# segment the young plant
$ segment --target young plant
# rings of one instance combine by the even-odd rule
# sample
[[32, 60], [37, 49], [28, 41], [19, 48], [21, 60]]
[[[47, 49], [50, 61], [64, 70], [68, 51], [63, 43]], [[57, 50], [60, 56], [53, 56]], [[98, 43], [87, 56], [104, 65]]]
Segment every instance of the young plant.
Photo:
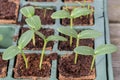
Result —
[[41, 33], [40, 32], [36, 32], [36, 34], [44, 40], [44, 43], [41, 56], [40, 61], [39, 68], [41, 69], [42, 68], [42, 64], [45, 51], [47, 44], [49, 41], [67, 41], [67, 39], [61, 36], [56, 35], [52, 35], [47, 37]]
[[[58, 40], [65, 41], [67, 40], [63, 37], [59, 36], [53, 36], [55, 35], [49, 36], [50, 37], [46, 38], [47, 37], [38, 31], [41, 27], [41, 22], [39, 16], [32, 16], [34, 15], [33, 10], [34, 12], [34, 8], [31, 6], [27, 6], [29, 7], [23, 7], [25, 8], [21, 9], [21, 12], [24, 16], [29, 17], [25, 20], [26, 22], [30, 27], [30, 30], [33, 31], [33, 43], [35, 43], [35, 34], [36, 34], [41, 37], [44, 41], [44, 45], [42, 51], [41, 57], [40, 60], [40, 65], [39, 63], [40, 70], [42, 65], [43, 59], [43, 58], [46, 46], [49, 41]], [[45, 13], [46, 15], [46, 10]]]
[[96, 56], [100, 55], [109, 54], [114, 52], [117, 51], [117, 47], [115, 45], [111, 44], [106, 44], [102, 45], [98, 47], [94, 50], [93, 48], [86, 46], [80, 46], [75, 48], [74, 51], [76, 53], [83, 55], [92, 55], [93, 57], [93, 59], [91, 65], [91, 70], [92, 70], [95, 62]]
[[[75, 2], [77, 3], [84, 8], [87, 8], [93, 12], [90, 13], [94, 12], [93, 8], [90, 7], [90, 4], [85, 3], [88, 1], [84, 0], [84, 3], [82, 3], [78, 1]], [[89, 15], [88, 13], [87, 17], [87, 19]]]
[[34, 45], [35, 43], [35, 32], [37, 32], [41, 27], [41, 22], [39, 16], [34, 16], [34, 8], [31, 6], [27, 6], [29, 7], [25, 7], [20, 10], [22, 14], [26, 17], [27, 17], [25, 21], [26, 21], [26, 22], [30, 27], [29, 28], [31, 29], [22, 34], [19, 40], [18, 41], [18, 46], [12, 46], [5, 50], [3, 54], [3, 58], [4, 60], [8, 60], [14, 57], [19, 53], [23, 53], [22, 54], [25, 64], [26, 68], [28, 68], [28, 62], [23, 50], [23, 48], [25, 48], [27, 44], [31, 41], [32, 38], [33, 40]]
[[[66, 35], [71, 36], [77, 39], [76, 43], [76, 47], [80, 46], [79, 45], [80, 38], [81, 39], [85, 39], [92, 38], [96, 38], [102, 35], [101, 34], [101, 33], [94, 30], [84, 30], [79, 33], [77, 33], [77, 31], [73, 29], [65, 27], [61, 27], [57, 29], [59, 30], [58, 31]], [[77, 63], [78, 53], [77, 54], [76, 52], [75, 57], [74, 63], [76, 64]]]
[[28, 62], [23, 50], [23, 49], [31, 40], [34, 33], [33, 31], [29, 30], [27, 31], [21, 35], [21, 36], [18, 42], [18, 46], [11, 46], [4, 51], [3, 56], [2, 55], [3, 60], [8, 60], [14, 58], [17, 54], [22, 53], [23, 58], [25, 63], [26, 68], [28, 68]]
[[[54, 19], [60, 19], [69, 18], [70, 20], [70, 27], [72, 30], [73, 26], [73, 19], [83, 16], [87, 15], [91, 13], [92, 13], [90, 9], [83, 7], [85, 8], [80, 7], [82, 8], [79, 7], [75, 7], [77, 8], [74, 8], [70, 13], [68, 9], [62, 10], [57, 11], [52, 14], [51, 17]], [[70, 36], [70, 46], [72, 46], [72, 36]]]
[[[40, 30], [41, 26], [41, 21], [39, 17], [40, 16], [35, 16], [34, 13], [35, 15], [35, 11], [34, 7], [30, 6], [26, 6], [28, 7], [24, 7], [19, 11], [26, 17], [27, 17], [25, 20], [28, 25], [29, 25], [30, 29], [31, 30], [35, 32], [38, 30]], [[36, 44], [35, 39], [35, 33], [32, 38], [33, 42], [34, 47], [35, 46], [35, 42]]]
[[48, 8], [50, 7], [45, 8], [41, 7], [34, 7], [37, 9], [43, 9], [44, 10], [43, 15], [45, 19], [46, 15], [47, 10], [53, 10], [53, 8]]

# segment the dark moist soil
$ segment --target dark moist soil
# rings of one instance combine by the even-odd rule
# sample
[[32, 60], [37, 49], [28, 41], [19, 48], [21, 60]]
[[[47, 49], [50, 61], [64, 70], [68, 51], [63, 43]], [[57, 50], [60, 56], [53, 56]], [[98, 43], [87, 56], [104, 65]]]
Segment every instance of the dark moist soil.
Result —
[[[93, 14], [92, 17], [90, 14], [86, 16], [83, 16], [73, 19], [73, 25], [91, 25], [90, 22], [92, 21], [89, 21], [93, 18]], [[63, 18], [61, 24], [65, 26], [71, 25], [70, 24], [70, 19], [66, 18], [64, 20]], [[72, 10], [73, 9], [69, 9], [70, 13]]]
[[[4, 60], [2, 60], [2, 56], [0, 52], [0, 76], [3, 76], [7, 74], [5, 71], [3, 74], [3, 68], [4, 70], [6, 66], [7, 68], [8, 61]], [[7, 69], [6, 70], [7, 72]]]
[[[34, 47], [32, 40], [30, 42], [25, 48], [25, 49], [32, 50], [41, 50], [43, 48], [44, 42], [42, 38], [41, 38], [37, 35], [35, 35], [35, 40], [36, 42]], [[54, 35], [54, 30], [52, 29], [46, 28], [48, 29], [40, 29], [39, 31], [45, 35], [46, 36]], [[55, 42], [51, 41], [47, 43], [47, 45], [46, 49], [48, 50], [52, 50], [54, 43]], [[21, 30], [20, 35], [29, 29], [27, 28], [21, 28]]]
[[59, 63], [58, 70], [59, 68], [59, 73], [66, 77], [71, 77], [78, 78], [76, 77], [86, 76], [94, 74], [90, 69], [91, 64], [92, 60], [92, 56], [88, 56], [78, 55], [78, 59], [77, 64], [74, 64], [74, 62], [75, 54], [71, 54], [71, 55], [68, 56], [68, 54], [65, 58], [65, 56], [60, 58]]
[[9, 0], [0, 0], [0, 19], [12, 20], [10, 19], [15, 20], [16, 18], [15, 12], [16, 10], [16, 4], [13, 2], [9, 2]]
[[25, 1], [29, 1], [40, 2], [54, 2], [56, 0], [27, 0]]
[[[63, 34], [59, 34], [62, 36], [68, 39], [68, 41], [59, 41], [59, 45], [58, 48], [60, 51], [64, 50], [69, 51], [73, 51], [73, 50], [76, 46], [76, 39], [74, 37], [73, 40], [72, 46], [70, 46], [70, 37]], [[88, 46], [94, 48], [94, 40], [92, 39], [80, 39], [79, 44], [79, 46]]]
[[48, 55], [45, 55], [44, 58], [42, 66], [42, 69], [40, 70], [39, 66], [40, 54], [26, 54], [27, 60], [28, 58], [29, 67], [27, 70], [25, 67], [24, 61], [22, 55], [18, 55], [17, 58], [17, 62], [15, 66], [14, 72], [14, 76], [15, 78], [26, 77], [31, 77], [29, 76], [38, 77], [49, 77], [51, 72], [51, 68], [52, 64], [51, 66], [52, 59], [53, 60], [57, 59], [57, 53], [52, 53]]
[[[51, 25], [55, 24], [55, 20], [51, 18], [52, 13], [56, 11], [53, 9], [46, 9], [46, 16], [44, 16], [45, 9], [40, 9], [36, 8], [35, 11], [35, 15], [38, 15], [39, 16], [41, 20], [41, 24], [43, 25], [47, 25], [47, 24]], [[26, 24], [25, 23], [25, 17], [22, 18], [22, 23]]]

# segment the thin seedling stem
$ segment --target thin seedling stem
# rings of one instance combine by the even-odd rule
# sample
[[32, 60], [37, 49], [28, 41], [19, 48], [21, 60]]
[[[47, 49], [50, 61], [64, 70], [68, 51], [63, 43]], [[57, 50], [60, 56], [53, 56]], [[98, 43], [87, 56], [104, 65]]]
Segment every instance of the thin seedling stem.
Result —
[[[78, 57], [78, 53], [75, 53], [75, 58], [74, 62], [76, 65]], [[76, 47], [80, 46], [79, 45], [79, 38], [77, 38]]]
[[42, 68], [42, 64], [45, 51], [46, 45], [47, 45], [47, 41], [45, 40], [44, 39], [44, 44], [41, 55], [40, 60], [39, 68], [41, 69]]
[[93, 58], [91, 66], [91, 70], [92, 70], [95, 62], [96, 57], [97, 56], [93, 55]]
[[[70, 27], [72, 30], [73, 26], [73, 18], [70, 18]], [[70, 46], [72, 46], [72, 42], [73, 40], [72, 36], [70, 36]]]
[[44, 9], [44, 19], [46, 16], [46, 11], [48, 10]]
[[28, 61], [22, 49], [21, 51], [25, 64], [27, 70], [28, 67]]
[[32, 39], [34, 47], [36, 45], [35, 36], [35, 34], [34, 34]]

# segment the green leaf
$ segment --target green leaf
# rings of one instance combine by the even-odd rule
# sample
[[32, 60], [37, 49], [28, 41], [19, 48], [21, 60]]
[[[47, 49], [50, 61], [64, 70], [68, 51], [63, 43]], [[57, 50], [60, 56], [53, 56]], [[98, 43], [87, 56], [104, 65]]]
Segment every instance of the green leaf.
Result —
[[39, 30], [41, 27], [41, 21], [39, 17], [40, 16], [34, 16], [29, 18], [28, 18], [25, 20], [28, 25], [32, 28], [36, 30]]
[[61, 36], [56, 35], [52, 35], [48, 37], [47, 40], [48, 41], [67, 41], [67, 39]]
[[75, 38], [77, 38], [77, 32], [75, 30], [68, 27], [61, 27], [57, 29], [59, 30], [58, 31], [62, 33], [63, 34], [74, 37]]
[[74, 52], [82, 55], [94, 55], [94, 51], [91, 47], [85, 46], [78, 46], [80, 47], [76, 47], [74, 50]]
[[25, 47], [31, 40], [34, 34], [34, 31], [30, 30], [27, 31], [21, 35], [20, 40], [19, 38], [18, 45], [20, 49], [21, 47], [21, 49]]
[[70, 13], [68, 11], [64, 10], [60, 10], [55, 12], [50, 16], [54, 19], [59, 19], [66, 18], [70, 18]]
[[12, 47], [7, 48], [4, 52], [2, 56], [3, 61], [4, 60], [8, 60], [14, 58], [17, 54], [21, 52], [22, 51], [18, 50], [20, 49], [15, 46], [10, 46]]
[[92, 13], [90, 9], [86, 8], [74, 8], [72, 12], [71, 11], [71, 15], [74, 19], [75, 18], [82, 16], [85, 16], [91, 13]]
[[102, 45], [97, 48], [96, 47], [95, 54], [98, 55], [111, 54], [112, 53], [116, 51], [117, 51], [117, 47], [115, 45], [111, 44], [105, 44], [103, 45]]
[[2, 37], [4, 36], [0, 35], [0, 41], [4, 38]]
[[78, 34], [78, 38], [81, 39], [92, 38], [96, 38], [101, 36], [102, 34], [99, 32], [95, 30], [85, 30], [83, 31]]
[[34, 15], [35, 11], [34, 7], [30, 6], [25, 7], [21, 8], [20, 12], [26, 17], [32, 17]]
[[45, 40], [46, 37], [40, 32], [36, 31], [38, 32], [35, 32], [36, 34], [44, 40]]

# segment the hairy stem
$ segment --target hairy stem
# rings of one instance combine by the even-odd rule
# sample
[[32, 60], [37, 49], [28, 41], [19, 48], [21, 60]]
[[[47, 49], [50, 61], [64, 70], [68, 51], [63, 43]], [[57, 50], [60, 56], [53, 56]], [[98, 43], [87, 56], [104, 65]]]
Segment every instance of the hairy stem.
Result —
[[22, 49], [21, 51], [25, 64], [27, 70], [28, 67], [28, 61]]
[[40, 60], [39, 68], [41, 69], [42, 68], [42, 64], [45, 51], [46, 45], [47, 45], [47, 41], [45, 40], [44, 39], [44, 44], [41, 55]]
[[[72, 30], [73, 26], [73, 18], [70, 18], [70, 27]], [[72, 46], [72, 42], [73, 40], [72, 36], [70, 36], [70, 46]]]
[[[78, 57], [78, 53], [75, 53], [75, 58], [74, 62], [76, 65]], [[77, 38], [76, 47], [80, 46], [79, 45], [79, 38]]]
[[91, 66], [91, 70], [92, 70], [95, 62], [96, 57], [97, 56], [93, 55], [93, 58]]
[[35, 39], [35, 34], [34, 34], [32, 39], [34, 47], [36, 45], [35, 42], [36, 44]]
[[48, 10], [44, 9], [44, 19], [46, 16], [46, 11]]

